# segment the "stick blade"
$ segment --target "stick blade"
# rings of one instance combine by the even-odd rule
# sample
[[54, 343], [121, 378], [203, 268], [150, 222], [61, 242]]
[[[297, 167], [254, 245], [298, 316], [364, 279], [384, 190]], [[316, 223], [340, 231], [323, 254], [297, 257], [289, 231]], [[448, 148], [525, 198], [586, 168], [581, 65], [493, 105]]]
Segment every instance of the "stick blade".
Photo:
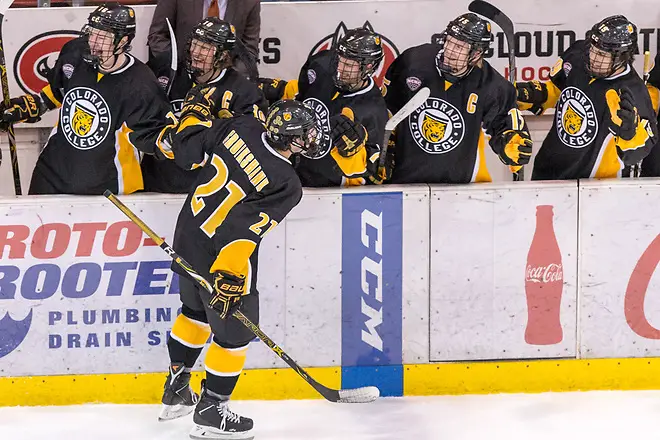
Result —
[[175, 34], [171, 24], [169, 18], [166, 17], [166, 21], [170, 37], [171, 47], [172, 52], [171, 61], [171, 70], [176, 72], [178, 65], [178, 49]]
[[392, 131], [400, 123], [404, 120], [426, 101], [430, 95], [430, 89], [427, 87], [423, 87], [395, 114], [387, 121], [385, 128], [386, 131]]
[[339, 390], [339, 398], [338, 403], [367, 403], [375, 401], [380, 396], [380, 392], [378, 388], [374, 386], [369, 386], [352, 389]]
[[4, 16], [12, 4], [14, 0], [0, 0], [0, 16]]

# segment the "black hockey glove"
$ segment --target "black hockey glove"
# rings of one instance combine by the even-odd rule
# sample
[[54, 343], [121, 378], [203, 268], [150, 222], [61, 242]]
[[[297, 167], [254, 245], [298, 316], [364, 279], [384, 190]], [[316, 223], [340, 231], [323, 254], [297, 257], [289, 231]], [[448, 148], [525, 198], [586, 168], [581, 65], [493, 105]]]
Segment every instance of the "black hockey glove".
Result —
[[262, 91], [267, 101], [271, 104], [281, 100], [284, 94], [287, 83], [287, 81], [275, 78], [258, 78], [258, 86]]
[[639, 116], [636, 107], [634, 106], [632, 93], [629, 89], [625, 87], [618, 92], [613, 89], [609, 89], [606, 93], [606, 99], [610, 114], [610, 129], [615, 136], [627, 141], [631, 140], [635, 136], [639, 122]]
[[7, 131], [10, 124], [22, 122], [31, 123], [37, 122], [42, 118], [40, 117], [45, 111], [45, 107], [39, 95], [27, 94], [11, 99], [9, 107], [4, 106], [4, 102], [0, 102], [0, 113], [1, 117], [0, 124], [0, 130]]
[[527, 82], [518, 82], [514, 84], [517, 92], [517, 98], [518, 102], [526, 104], [531, 104], [531, 106], [525, 105], [521, 106], [521, 110], [527, 110], [536, 115], [541, 115], [543, 112], [543, 105], [548, 99], [548, 93], [547, 86], [543, 83], [538, 80]]
[[499, 154], [500, 160], [507, 165], [524, 165], [528, 164], [531, 157], [533, 143], [531, 138], [526, 131], [510, 130], [505, 130], [500, 136], [499, 143], [503, 146], [502, 150]]
[[357, 153], [365, 144], [368, 138], [368, 134], [364, 126], [358, 122], [356, 122], [350, 117], [352, 112], [342, 111], [342, 114], [334, 116], [330, 118], [331, 136], [333, 144], [338, 149], [338, 153], [343, 157], [350, 157]]
[[231, 315], [234, 309], [239, 306], [243, 296], [247, 295], [245, 276], [236, 276], [221, 271], [214, 274], [214, 294], [212, 294], [209, 305], [220, 314], [220, 318], [224, 319]]
[[216, 89], [215, 87], [195, 86], [187, 93], [184, 101], [180, 117], [181, 122], [188, 116], [194, 116], [198, 119], [203, 121], [212, 119], [212, 115], [211, 110], [215, 104], [211, 97]]

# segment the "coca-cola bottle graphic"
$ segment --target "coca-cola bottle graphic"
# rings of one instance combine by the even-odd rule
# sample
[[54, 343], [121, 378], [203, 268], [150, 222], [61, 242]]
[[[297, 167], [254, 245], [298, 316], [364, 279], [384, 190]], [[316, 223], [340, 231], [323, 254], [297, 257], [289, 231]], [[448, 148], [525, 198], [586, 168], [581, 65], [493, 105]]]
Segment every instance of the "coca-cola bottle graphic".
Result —
[[528, 253], [525, 280], [525, 287], [528, 310], [528, 320], [525, 335], [525, 340], [528, 344], [539, 345], [549, 345], [561, 342], [563, 338], [563, 333], [560, 320], [560, 308], [563, 289], [563, 270], [561, 253], [559, 248], [554, 230], [552, 205], [538, 205], [536, 215], [536, 230]]

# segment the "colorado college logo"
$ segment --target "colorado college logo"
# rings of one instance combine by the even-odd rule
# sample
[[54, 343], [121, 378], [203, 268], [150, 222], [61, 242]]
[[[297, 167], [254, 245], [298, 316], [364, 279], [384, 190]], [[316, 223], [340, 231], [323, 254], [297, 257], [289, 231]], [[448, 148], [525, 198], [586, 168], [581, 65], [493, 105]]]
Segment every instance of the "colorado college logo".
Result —
[[463, 117], [457, 108], [451, 104], [441, 99], [431, 97], [409, 117], [409, 127], [414, 139], [418, 146], [428, 153], [433, 154], [441, 154], [449, 152], [458, 146], [463, 139], [465, 132], [465, 123]]
[[326, 156], [331, 149], [332, 143], [330, 137], [330, 116], [329, 111], [325, 104], [316, 98], [309, 98], [304, 100], [304, 103], [313, 109], [320, 122], [322, 133], [321, 140], [321, 144], [318, 152], [314, 156], [309, 155], [305, 152], [300, 153], [304, 156], [310, 159], [320, 159]]
[[591, 100], [580, 90], [574, 87], [567, 87], [562, 91], [557, 104], [555, 117], [558, 137], [565, 145], [574, 148], [582, 148], [588, 146], [594, 139], [598, 132], [598, 123], [594, 106]]
[[63, 45], [69, 41], [77, 38], [80, 34], [79, 32], [70, 30], [60, 30], [42, 33], [29, 40], [19, 49], [15, 58], [13, 68], [16, 81], [20, 87], [24, 92], [37, 94], [48, 84], [47, 79], [47, 74], [49, 70], [53, 68], [58, 55]]
[[[381, 42], [384, 54], [384, 60], [374, 74], [374, 79], [379, 89], [382, 85], [382, 82], [390, 65], [399, 54], [399, 51], [392, 41], [380, 34]], [[326, 36], [314, 46], [310, 52], [309, 56], [313, 55], [336, 46], [337, 41], [343, 37], [348, 29], [344, 22], [342, 20], [336, 28], [334, 33]], [[372, 26], [367, 20], [362, 27], [369, 30], [374, 31]]]
[[101, 95], [94, 90], [84, 87], [79, 87], [71, 90], [65, 95], [60, 112], [60, 124], [64, 134], [70, 144], [77, 149], [86, 150], [95, 148], [106, 138], [110, 130], [111, 122], [111, 117], [108, 105]]

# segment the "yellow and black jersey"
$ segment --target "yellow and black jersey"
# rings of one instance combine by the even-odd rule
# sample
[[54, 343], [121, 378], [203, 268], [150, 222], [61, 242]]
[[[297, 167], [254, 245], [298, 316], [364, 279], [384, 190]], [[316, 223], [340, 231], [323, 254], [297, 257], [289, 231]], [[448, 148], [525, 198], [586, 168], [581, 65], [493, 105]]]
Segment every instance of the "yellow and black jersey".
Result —
[[[210, 99], [214, 105], [212, 111], [217, 117], [221, 110], [228, 110], [235, 115], [241, 115], [250, 114], [262, 121], [266, 120], [263, 113], [267, 111], [267, 103], [262, 93], [256, 85], [231, 68], [223, 70], [217, 78], [209, 82], [208, 86], [216, 88]], [[145, 157], [142, 162], [145, 185], [145, 191], [168, 193], [188, 193], [197, 176], [198, 171], [183, 170], [170, 160], [160, 160], [154, 157]], [[170, 100], [175, 114], [178, 118], [185, 97], [188, 92], [195, 84], [185, 69], [185, 64], [180, 62], [170, 93]], [[167, 158], [171, 156], [166, 143], [159, 142], [159, 147], [163, 156]]]
[[[620, 176], [624, 166], [635, 165], [647, 155], [657, 140], [657, 123], [649, 94], [642, 80], [632, 66], [626, 67], [624, 71], [606, 78], [593, 78], [586, 69], [587, 41], [581, 40], [574, 43], [555, 64], [551, 71], [551, 80], [546, 83], [549, 98], [542, 107], [555, 109], [553, 124], [536, 156], [532, 176], [533, 180], [575, 179], [582, 178], [611, 178]], [[637, 134], [631, 141], [617, 145], [617, 139], [610, 130], [611, 118], [606, 95], [611, 90], [617, 93], [625, 87], [631, 90], [640, 119]]]
[[507, 130], [527, 131], [526, 125], [516, 106], [516, 89], [484, 60], [481, 67], [476, 66], [462, 78], [450, 81], [436, 66], [435, 59], [442, 46], [435, 44], [424, 44], [404, 51], [389, 67], [383, 86], [383, 93], [389, 110], [393, 115], [410, 100], [421, 87], [429, 87], [431, 94], [427, 101], [396, 127], [394, 155], [394, 166], [391, 183], [451, 183], [490, 182], [491, 178], [486, 166], [485, 148], [487, 136], [490, 136], [490, 146], [496, 151], [495, 142], [499, 142], [501, 133]]
[[[245, 275], [248, 286], [254, 290], [256, 286], [258, 249], [262, 238], [276, 226], [299, 202], [302, 196], [302, 187], [290, 161], [281, 155], [266, 142], [264, 125], [250, 114], [233, 118], [200, 121], [191, 116], [183, 120], [174, 139], [173, 149], [175, 162], [184, 169], [199, 169], [195, 183], [182, 208], [176, 224], [173, 248], [201, 274], [219, 271]], [[172, 269], [183, 275], [186, 275], [173, 263]]]
[[[297, 100], [304, 102], [314, 109], [323, 127], [323, 134], [320, 151], [313, 156], [300, 155], [296, 164], [296, 170], [304, 186], [313, 187], [348, 186], [368, 183], [367, 174], [375, 174], [386, 123], [388, 119], [387, 108], [380, 91], [372, 79], [364, 88], [358, 91], [346, 93], [338, 91], [332, 79], [333, 71], [331, 66], [333, 51], [322, 51], [308, 59], [301, 69], [298, 81]], [[342, 157], [332, 143], [330, 135], [330, 117], [343, 113], [350, 114], [353, 120], [363, 125], [367, 132], [367, 141], [358, 153], [348, 158]]]
[[29, 190], [29, 194], [101, 194], [107, 189], [119, 194], [128, 194], [143, 189], [143, 181], [140, 164], [143, 153], [153, 154], [159, 133], [168, 122], [168, 113], [172, 116], [168, 100], [152, 72], [140, 61], [127, 53], [125, 66], [109, 74], [101, 74], [83, 61], [82, 56], [86, 43], [80, 39], [75, 39], [65, 44], [54, 67], [49, 74], [49, 83], [41, 93], [50, 108], [59, 107], [59, 120], [37, 161]]
[[[660, 50], [658, 50], [655, 59], [655, 63], [653, 68], [650, 73], [647, 85], [647, 89], [649, 93], [653, 107], [657, 115], [659, 114], [660, 100]], [[651, 150], [648, 156], [643, 160], [641, 168], [641, 177], [660, 177], [660, 147], [656, 144]], [[660, 126], [660, 116], [658, 116], [658, 122]]]

